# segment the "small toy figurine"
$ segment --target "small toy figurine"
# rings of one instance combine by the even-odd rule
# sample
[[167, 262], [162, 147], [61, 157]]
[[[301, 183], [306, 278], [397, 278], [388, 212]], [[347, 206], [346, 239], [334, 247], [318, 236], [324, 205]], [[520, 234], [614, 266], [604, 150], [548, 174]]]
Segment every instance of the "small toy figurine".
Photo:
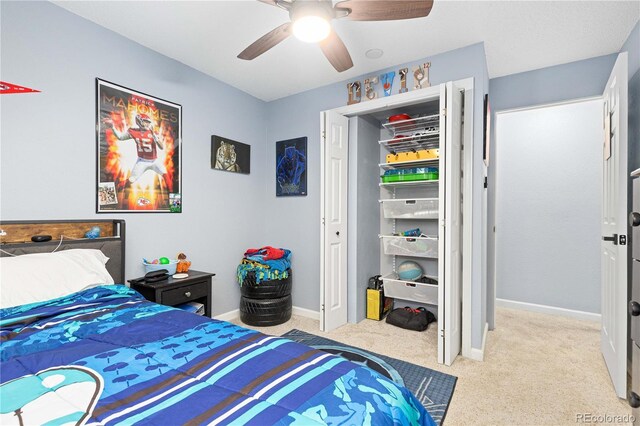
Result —
[[179, 253], [177, 256], [178, 262], [176, 268], [176, 272], [179, 273], [184, 273], [188, 272], [190, 265], [191, 267], [191, 262], [187, 260], [186, 261], [187, 257], [184, 253]]
[[99, 238], [101, 233], [101, 229], [99, 226], [95, 226], [85, 233], [85, 238], [94, 239]]

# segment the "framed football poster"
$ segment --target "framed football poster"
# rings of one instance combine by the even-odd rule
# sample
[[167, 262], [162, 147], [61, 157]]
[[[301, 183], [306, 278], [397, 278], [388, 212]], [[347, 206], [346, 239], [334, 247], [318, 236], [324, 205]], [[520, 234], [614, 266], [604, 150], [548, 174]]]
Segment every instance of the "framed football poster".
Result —
[[181, 129], [181, 105], [164, 100], [111, 83], [100, 79], [96, 79], [96, 94], [97, 187], [96, 204], [97, 213], [157, 212], [178, 213], [182, 211], [181, 186], [181, 150], [182, 146]]
[[299, 138], [281, 141], [276, 142], [276, 196], [307, 196], [307, 137], [301, 137]]

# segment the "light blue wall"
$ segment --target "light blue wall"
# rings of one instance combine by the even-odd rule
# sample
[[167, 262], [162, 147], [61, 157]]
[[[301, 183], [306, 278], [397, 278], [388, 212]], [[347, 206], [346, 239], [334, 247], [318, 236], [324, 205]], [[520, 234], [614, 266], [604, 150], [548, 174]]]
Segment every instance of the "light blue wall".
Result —
[[[122, 215], [96, 215], [94, 210], [95, 164], [95, 78], [98, 77], [179, 103], [183, 108], [183, 185], [184, 211], [181, 215], [136, 214], [124, 215], [128, 223], [127, 278], [141, 275], [140, 258], [185, 251], [198, 269], [218, 273], [214, 287], [214, 315], [238, 308], [239, 293], [234, 276], [235, 266], [246, 248], [267, 243], [291, 248], [294, 253], [294, 305], [315, 311], [319, 308], [320, 112], [346, 104], [346, 81], [268, 103], [259, 100], [47, 2], [2, 2], [2, 80], [43, 90], [38, 94], [3, 96], [0, 100], [2, 108], [1, 184], [2, 202], [0, 213], [3, 220], [31, 219], [108, 218]], [[432, 64], [430, 76], [433, 84], [471, 77], [475, 79], [474, 140], [482, 141], [482, 95], [488, 88], [485, 53], [482, 43], [427, 58]], [[275, 198], [275, 141], [308, 135], [308, 197]], [[478, 204], [473, 216], [472, 300], [473, 346], [480, 347], [485, 318], [485, 287], [482, 257], [482, 145], [474, 143], [475, 179], [474, 198]], [[210, 137], [213, 133], [252, 144], [252, 173], [248, 176], [210, 170]], [[37, 174], [28, 171], [26, 164], [47, 164]], [[413, 66], [423, 61], [419, 59], [396, 67]]]
[[640, 20], [636, 25], [621, 49], [621, 52], [628, 52], [629, 74], [629, 123], [629, 131], [628, 135], [629, 147], [629, 167], [631, 171], [640, 168]]
[[627, 39], [620, 50], [620, 52], [628, 52], [629, 79], [631, 79], [636, 73], [640, 68], [640, 21], [638, 21]]
[[348, 231], [349, 241], [357, 242], [348, 246], [348, 290], [347, 294], [348, 314], [348, 322], [355, 323], [362, 321], [366, 315], [366, 291], [369, 278], [381, 273], [380, 262], [380, 243], [378, 237], [380, 230], [380, 207], [379, 203], [380, 193], [378, 185], [379, 179], [380, 145], [371, 142], [380, 139], [380, 125], [378, 121], [361, 116], [349, 118], [349, 154], [348, 171], [350, 184], [348, 194]]
[[[547, 68], [491, 79], [489, 94], [493, 115], [493, 130], [495, 130], [495, 113], [503, 110], [547, 104], [601, 95], [617, 57], [617, 53]], [[493, 134], [491, 148], [492, 167], [488, 170], [488, 227], [489, 232], [487, 245], [488, 282], [492, 288], [495, 275], [495, 235], [492, 231], [495, 224], [495, 176], [496, 171], [495, 134]], [[571, 294], [567, 293], [563, 299], [551, 294], [546, 300], [529, 300], [526, 295], [508, 291], [498, 283], [497, 288], [497, 297], [570, 309], [576, 309]], [[582, 308], [594, 312], [599, 312], [600, 296], [598, 291], [587, 291], [589, 300], [583, 300]], [[560, 240], [556, 244], [563, 244]], [[492, 303], [491, 296], [488, 303]]]
[[[266, 166], [264, 148], [266, 104], [259, 100], [47, 2], [2, 2], [1, 6], [1, 80], [42, 90], [36, 94], [1, 95], [0, 214], [2, 220], [124, 218], [128, 225], [126, 278], [139, 277], [143, 272], [140, 262], [143, 257], [173, 256], [181, 250], [192, 260], [194, 269], [215, 272], [213, 313], [217, 314], [238, 309], [239, 291], [235, 278], [235, 268], [245, 249], [261, 243], [264, 218], [256, 212]], [[137, 214], [95, 215], [95, 80], [96, 76], [104, 79], [181, 104], [183, 108], [183, 182], [184, 212], [180, 214]], [[240, 175], [210, 169], [210, 138], [212, 134], [222, 135], [252, 145], [252, 169], [250, 175]]]
[[[275, 160], [275, 141], [302, 136], [308, 136], [308, 197], [295, 197], [275, 198], [275, 180], [267, 178], [263, 186], [267, 196], [264, 212], [268, 219], [267, 240], [276, 245], [290, 247], [293, 251], [295, 273], [293, 295], [294, 305], [315, 311], [319, 310], [320, 239], [320, 112], [346, 105], [347, 100], [346, 81], [284, 98], [269, 103], [267, 115], [267, 136], [266, 147], [268, 168]], [[432, 84], [473, 77], [475, 82], [474, 127], [474, 177], [477, 185], [474, 189], [474, 199], [477, 204], [472, 220], [474, 225], [472, 271], [472, 346], [481, 347], [485, 319], [483, 293], [482, 240], [482, 212], [480, 205], [482, 194], [482, 147], [481, 143], [482, 127], [482, 98], [488, 87], [485, 54], [483, 44], [477, 44], [427, 58], [432, 64], [430, 78]], [[352, 80], [363, 80], [368, 76], [396, 70], [406, 66], [411, 67], [426, 60], [418, 59], [407, 64], [402, 64], [390, 69], [376, 71]]]
[[556, 66], [490, 79], [490, 101], [493, 112], [509, 109], [559, 102], [567, 100], [601, 95], [615, 61], [617, 54], [612, 54]]

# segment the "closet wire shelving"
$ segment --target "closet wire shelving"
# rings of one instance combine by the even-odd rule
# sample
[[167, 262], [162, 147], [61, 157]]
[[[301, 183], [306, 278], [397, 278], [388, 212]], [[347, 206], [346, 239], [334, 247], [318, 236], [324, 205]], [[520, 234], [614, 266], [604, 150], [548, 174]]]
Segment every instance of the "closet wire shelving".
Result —
[[[440, 131], [439, 126], [440, 116], [435, 114], [382, 124], [383, 128], [391, 132], [393, 136], [391, 139], [380, 140], [379, 144], [392, 154], [404, 152], [415, 152], [419, 150], [438, 149], [440, 144]], [[396, 258], [398, 255], [412, 257], [408, 254], [390, 254], [392, 258], [392, 271], [381, 278], [391, 284], [395, 284], [399, 286], [397, 291], [409, 297], [410, 293], [414, 301], [430, 304], [437, 304], [437, 293], [438, 285], [414, 282], [399, 279], [397, 272]], [[435, 186], [439, 185], [439, 180], [420, 180], [418, 181], [407, 181], [380, 183], [380, 186], [390, 191], [391, 198], [378, 200], [382, 203], [396, 199], [396, 189], [407, 187]], [[439, 167], [439, 158], [433, 158], [378, 164], [382, 170], [388, 170], [415, 167]], [[438, 241], [438, 236], [405, 237], [394, 235], [378, 235], [381, 241], [396, 238], [400, 240], [426, 241]], [[395, 217], [392, 221], [392, 234], [397, 234]], [[427, 255], [417, 255], [413, 257], [430, 258], [438, 258], [432, 254]], [[415, 292], [418, 287], [423, 288], [427, 292]], [[431, 276], [426, 276], [430, 278], [438, 278]]]
[[440, 118], [438, 114], [435, 114], [399, 121], [383, 123], [383, 127], [388, 130], [393, 134], [393, 138], [379, 141], [388, 151], [394, 154], [402, 152], [424, 150], [438, 148], [439, 144], [439, 133], [440, 135], [439, 122]]

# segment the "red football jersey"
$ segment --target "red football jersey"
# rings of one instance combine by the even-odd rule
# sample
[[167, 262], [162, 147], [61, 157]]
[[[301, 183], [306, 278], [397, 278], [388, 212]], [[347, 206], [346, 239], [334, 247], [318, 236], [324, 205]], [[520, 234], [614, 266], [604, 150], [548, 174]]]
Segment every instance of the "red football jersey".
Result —
[[147, 160], [155, 160], [157, 156], [156, 144], [151, 130], [132, 129], [133, 128], [128, 131], [130, 135], [134, 140], [136, 144], [137, 149], [138, 157]]

